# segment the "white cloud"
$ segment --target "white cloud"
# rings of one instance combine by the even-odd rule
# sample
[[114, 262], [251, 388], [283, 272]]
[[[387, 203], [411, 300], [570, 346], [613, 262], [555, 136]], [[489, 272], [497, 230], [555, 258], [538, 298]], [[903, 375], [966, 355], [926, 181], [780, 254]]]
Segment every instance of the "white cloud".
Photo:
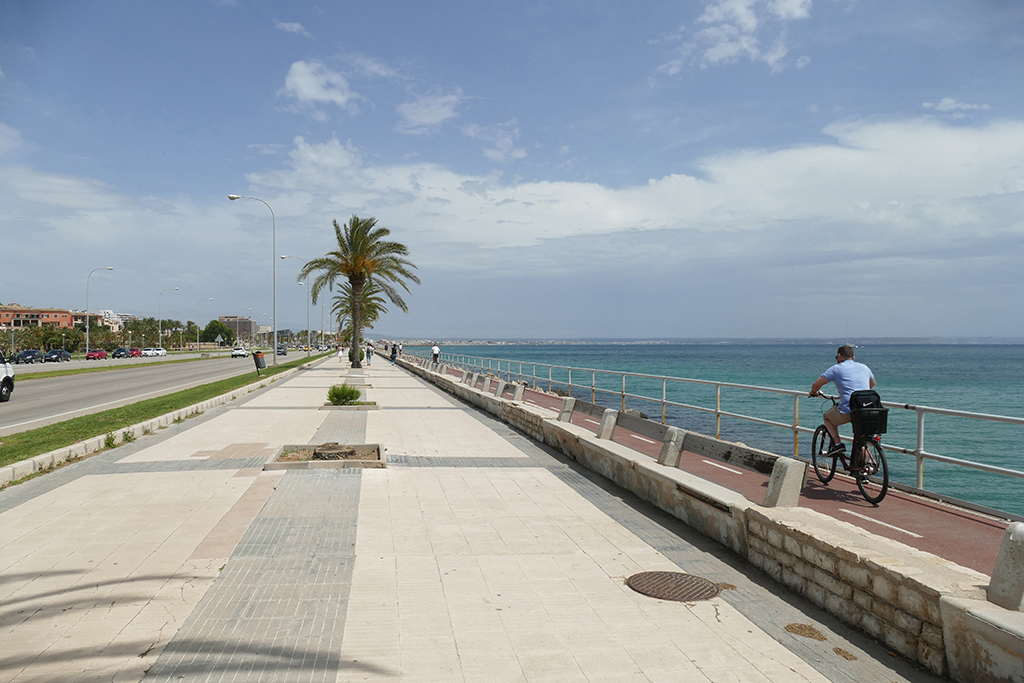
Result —
[[[698, 53], [701, 68], [735, 63], [743, 59], [767, 64], [775, 73], [785, 68], [784, 58], [790, 53], [786, 28], [790, 22], [809, 18], [812, 0], [714, 0], [706, 5], [696, 23], [705, 27], [694, 32], [692, 39], [675, 50], [676, 56], [658, 67], [656, 71], [669, 76], [676, 74]], [[810, 58], [802, 57], [797, 62], [798, 68], [806, 65]]]
[[23, 147], [23, 142], [20, 133], [15, 129], [0, 121], [0, 158], [11, 155]]
[[300, 35], [311, 38], [312, 36], [300, 23], [275, 21], [275, 28], [283, 31]]
[[348, 81], [344, 75], [330, 70], [320, 60], [296, 61], [291, 66], [285, 80], [285, 86], [278, 93], [295, 99], [299, 105], [295, 110], [307, 113], [320, 121], [325, 121], [329, 117], [321, 110], [317, 109], [316, 105], [323, 103], [335, 104], [353, 115], [359, 112], [357, 103], [365, 98], [352, 90]]
[[420, 135], [433, 133], [438, 131], [444, 122], [458, 116], [457, 107], [467, 99], [460, 88], [455, 88], [451, 93], [440, 92], [418, 96], [411, 101], [400, 104], [397, 109], [402, 118], [396, 128], [399, 132]]
[[483, 151], [484, 156], [493, 161], [504, 162], [514, 159], [520, 159], [527, 156], [526, 148], [516, 147], [516, 142], [521, 134], [516, 121], [512, 120], [496, 126], [484, 127], [473, 124], [464, 127], [462, 132], [468, 137], [486, 142], [494, 146]]
[[937, 112], [948, 113], [954, 118], [962, 118], [966, 116], [963, 112], [971, 110], [989, 110], [989, 104], [971, 104], [958, 101], [954, 98], [947, 97], [942, 99], [937, 103], [925, 102], [921, 106], [928, 109], [933, 109]]
[[373, 77], [396, 78], [400, 77], [399, 72], [385, 63], [374, 58], [359, 54], [353, 54], [346, 57], [347, 61], [362, 75], [368, 77]]

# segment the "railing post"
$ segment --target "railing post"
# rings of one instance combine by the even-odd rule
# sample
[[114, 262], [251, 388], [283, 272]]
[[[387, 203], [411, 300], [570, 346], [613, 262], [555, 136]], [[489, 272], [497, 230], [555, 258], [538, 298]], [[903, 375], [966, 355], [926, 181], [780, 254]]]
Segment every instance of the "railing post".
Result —
[[625, 399], [626, 395], [626, 382], [625, 375], [624, 372], [621, 376], [622, 378], [621, 401], [621, 409], [624, 413], [626, 409]]
[[592, 398], [591, 404], [592, 403], [596, 404], [596, 372], [592, 371], [592, 380], [591, 384]]
[[662, 407], [662, 418], [661, 422], [663, 425], [666, 424], [667, 400], [666, 388], [666, 384], [667, 380], [664, 378], [662, 378], [662, 399], [661, 403]]
[[923, 480], [924, 474], [923, 470], [924, 464], [924, 459], [923, 455], [924, 449], [924, 423], [925, 413], [922, 408], [916, 407], [917, 419], [917, 442], [915, 451], [916, 463], [916, 484], [917, 488], [923, 490]]
[[794, 393], [793, 398], [793, 457], [798, 459], [799, 455], [799, 402], [800, 396]]
[[568, 367], [568, 384], [569, 396], [573, 395], [572, 392], [572, 374], [571, 376], [572, 369]]
[[715, 384], [716, 411], [715, 409], [716, 417], [716, 438], [721, 438], [721, 433], [720, 429], [721, 423], [721, 385]]
[[[549, 364], [548, 381], [549, 386], [548, 391], [551, 392], [552, 388], [552, 365], [551, 367]], [[571, 391], [570, 394], [571, 396]]]

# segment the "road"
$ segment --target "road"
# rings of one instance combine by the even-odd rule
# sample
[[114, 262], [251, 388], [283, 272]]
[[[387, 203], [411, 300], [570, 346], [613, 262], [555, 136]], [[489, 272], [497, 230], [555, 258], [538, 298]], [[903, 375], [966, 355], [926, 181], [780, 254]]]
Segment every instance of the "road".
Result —
[[128, 404], [244, 373], [256, 374], [252, 359], [227, 357], [184, 363], [165, 363], [135, 367], [142, 361], [152, 362], [153, 358], [120, 359], [98, 363], [124, 365], [123, 369], [66, 376], [18, 381], [19, 377], [41, 371], [97, 365], [96, 361], [73, 361], [69, 363], [15, 366], [15, 389], [9, 402], [0, 405], [0, 436], [36, 428], [72, 418]]

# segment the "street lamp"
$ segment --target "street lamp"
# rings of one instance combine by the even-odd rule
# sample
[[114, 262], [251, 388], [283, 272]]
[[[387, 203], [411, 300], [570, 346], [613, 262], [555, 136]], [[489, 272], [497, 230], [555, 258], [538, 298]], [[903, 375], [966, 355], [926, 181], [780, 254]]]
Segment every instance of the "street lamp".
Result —
[[162, 330], [161, 307], [161, 298], [163, 292], [172, 290], [176, 291], [180, 288], [176, 287], [163, 289], [158, 296], [158, 347], [162, 347]]
[[[239, 314], [245, 310], [251, 311], [254, 310], [251, 307], [247, 308], [243, 308], [236, 312], [235, 331], [237, 336], [242, 336], [240, 335], [241, 329], [239, 321], [238, 323]], [[250, 333], [251, 331], [251, 324], [250, 326]]]
[[213, 301], [213, 297], [199, 301], [197, 304], [197, 314], [196, 318], [197, 318], [196, 322], [197, 328], [197, 346], [196, 344], [197, 352], [199, 349], [200, 342], [199, 339], [200, 328], [199, 319], [199, 307], [203, 302], [208, 301]]
[[87, 295], [86, 318], [86, 330], [87, 334], [86, 345], [86, 354], [88, 354], [90, 347], [90, 326], [89, 303], [89, 291], [91, 275], [95, 272], [102, 270], [112, 271], [114, 267], [102, 267], [91, 270], [87, 277]]
[[[276, 258], [272, 257], [273, 271], [273, 309], [272, 314], [274, 333], [273, 364], [277, 366], [277, 340], [278, 342], [276, 311]], [[267, 202], [257, 197], [233, 195], [228, 195], [229, 200], [246, 199], [256, 200], [267, 206], [271, 213], [272, 217], [272, 254], [276, 257], [276, 218], [272, 208]]]
[[[310, 353], [310, 330], [309, 311], [310, 307], [311, 291], [309, 287], [307, 287], [307, 358]], [[304, 266], [308, 263], [300, 257], [288, 255], [281, 255], [280, 259], [294, 258], [303, 262]], [[299, 281], [300, 286], [306, 283], [300, 282]]]

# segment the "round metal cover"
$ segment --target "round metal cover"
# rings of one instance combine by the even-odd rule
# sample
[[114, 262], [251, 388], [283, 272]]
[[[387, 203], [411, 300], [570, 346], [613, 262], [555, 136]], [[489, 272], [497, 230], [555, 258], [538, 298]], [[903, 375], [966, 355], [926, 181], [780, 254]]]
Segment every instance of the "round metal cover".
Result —
[[711, 599], [719, 595], [721, 589], [716, 583], [701, 577], [678, 572], [653, 571], [636, 574], [627, 579], [627, 585], [637, 592], [660, 599], [686, 602]]

